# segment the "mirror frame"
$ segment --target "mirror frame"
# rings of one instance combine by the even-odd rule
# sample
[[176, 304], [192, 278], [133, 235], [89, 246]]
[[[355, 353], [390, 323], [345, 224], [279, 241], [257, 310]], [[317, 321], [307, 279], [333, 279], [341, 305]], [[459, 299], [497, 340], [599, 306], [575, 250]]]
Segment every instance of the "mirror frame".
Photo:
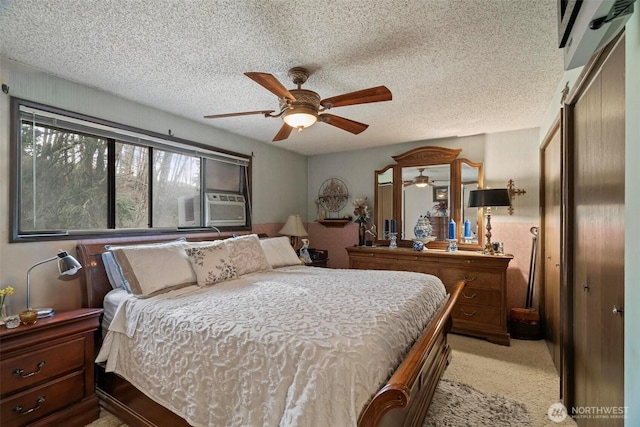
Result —
[[395, 208], [396, 203], [395, 198], [395, 179], [396, 181], [394, 165], [390, 164], [383, 168], [375, 171], [374, 176], [374, 211], [373, 209], [374, 220], [373, 222], [376, 226], [377, 235], [376, 240], [377, 244], [384, 245], [384, 244], [389, 245], [389, 239], [385, 239], [379, 238], [383, 232], [383, 227], [379, 226], [379, 218], [377, 218], [378, 213], [379, 209], [378, 180], [378, 176], [386, 172], [390, 169], [393, 169], [392, 174], [392, 184], [393, 188], [392, 193], [392, 198], [393, 204], [392, 208], [393, 216], [396, 217]]
[[[456, 229], [459, 250], [481, 250], [483, 246], [483, 215], [481, 209], [478, 209], [478, 243], [462, 243], [460, 222], [462, 215], [462, 185], [461, 178], [462, 162], [478, 169], [478, 189], [483, 187], [483, 163], [475, 163], [463, 158], [459, 159], [457, 157], [463, 149], [452, 149], [435, 146], [425, 146], [416, 148], [392, 157], [396, 162], [374, 172], [374, 187], [375, 191], [374, 202], [374, 213], [378, 211], [378, 197], [377, 188], [378, 174], [393, 168], [393, 216], [396, 221], [398, 230], [402, 230], [402, 167], [409, 167], [426, 166], [450, 164], [450, 190], [449, 201], [450, 217], [459, 225]], [[434, 241], [427, 244], [429, 249], [445, 249], [448, 243]], [[413, 241], [409, 239], [398, 239], [398, 246], [408, 247], [412, 246]], [[390, 240], [376, 239], [376, 245], [388, 245]], [[382, 230], [377, 234], [382, 235]]]

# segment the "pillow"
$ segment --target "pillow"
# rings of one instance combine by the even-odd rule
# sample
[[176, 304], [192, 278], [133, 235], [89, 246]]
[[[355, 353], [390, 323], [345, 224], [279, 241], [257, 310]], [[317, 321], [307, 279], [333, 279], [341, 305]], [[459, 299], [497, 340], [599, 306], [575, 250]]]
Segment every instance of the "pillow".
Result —
[[138, 296], [147, 297], [196, 283], [197, 279], [185, 251], [186, 241], [175, 241], [158, 244], [150, 244], [126, 246], [108, 246], [109, 250], [113, 255], [126, 282], [131, 293]]
[[223, 240], [225, 241], [231, 260], [235, 266], [239, 276], [255, 272], [272, 270], [261, 246], [259, 238], [256, 234], [251, 234]]
[[120, 266], [110, 250], [124, 248], [147, 247], [154, 247], [173, 244], [177, 242], [186, 242], [186, 237], [181, 237], [175, 240], [165, 242], [134, 245], [104, 245], [108, 252], [103, 253], [102, 256], [103, 262], [108, 279], [113, 288], [116, 289], [122, 288], [131, 294], [131, 290], [128, 283], [123, 274]]
[[101, 254], [107, 277], [113, 289], [123, 289], [130, 293], [131, 292], [126, 281], [122, 275], [122, 273], [114, 257], [112, 252], [108, 251]]
[[291, 245], [288, 237], [283, 236], [280, 237], [264, 239], [260, 240], [260, 243], [267, 259], [271, 267], [275, 268], [294, 265], [299, 265], [303, 263], [299, 258]]
[[206, 246], [199, 246], [188, 248], [185, 251], [194, 270], [197, 278], [197, 282], [199, 286], [209, 286], [223, 281], [237, 278], [238, 276], [235, 266], [232, 261], [226, 244], [222, 241]]

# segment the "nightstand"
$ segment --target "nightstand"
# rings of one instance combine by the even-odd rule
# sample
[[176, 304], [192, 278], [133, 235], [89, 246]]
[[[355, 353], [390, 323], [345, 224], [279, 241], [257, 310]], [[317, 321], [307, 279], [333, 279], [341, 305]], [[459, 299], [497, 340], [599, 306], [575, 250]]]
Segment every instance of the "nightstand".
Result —
[[304, 263], [308, 266], [318, 267], [322, 267], [326, 268], [328, 260], [328, 250], [323, 249], [319, 249], [309, 248], [309, 255], [311, 259], [311, 263]]
[[39, 319], [35, 325], [26, 326], [22, 325], [14, 329], [0, 328], [0, 417], [3, 427], [24, 426], [50, 426], [54, 425], [83, 426], [91, 422], [99, 417], [98, 399], [95, 393], [94, 382], [95, 333], [98, 328], [102, 309], [79, 309], [71, 311], [57, 313], [51, 318]]

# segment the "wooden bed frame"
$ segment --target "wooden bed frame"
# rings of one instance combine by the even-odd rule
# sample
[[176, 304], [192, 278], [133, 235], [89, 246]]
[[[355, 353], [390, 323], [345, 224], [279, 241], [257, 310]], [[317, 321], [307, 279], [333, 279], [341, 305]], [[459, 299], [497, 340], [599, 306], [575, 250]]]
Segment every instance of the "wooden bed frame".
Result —
[[[461, 281], [455, 285], [446, 302], [438, 311], [392, 376], [372, 398], [359, 417], [358, 427], [422, 426], [435, 390], [448, 362], [451, 350], [445, 336], [452, 328], [451, 311], [465, 284]], [[153, 401], [121, 377], [112, 373], [106, 373], [101, 365], [96, 365], [96, 392], [103, 407], [131, 426], [189, 426], [184, 419]], [[77, 256], [83, 267], [81, 271], [84, 286], [83, 305], [89, 308], [101, 308], [105, 294], [112, 289], [108, 281], [101, 256], [106, 244], [117, 244], [121, 245], [160, 242], [184, 236], [190, 241], [215, 240], [230, 237], [224, 234], [199, 234], [159, 235], [81, 240], [77, 242]], [[96, 341], [100, 346], [101, 336]]]

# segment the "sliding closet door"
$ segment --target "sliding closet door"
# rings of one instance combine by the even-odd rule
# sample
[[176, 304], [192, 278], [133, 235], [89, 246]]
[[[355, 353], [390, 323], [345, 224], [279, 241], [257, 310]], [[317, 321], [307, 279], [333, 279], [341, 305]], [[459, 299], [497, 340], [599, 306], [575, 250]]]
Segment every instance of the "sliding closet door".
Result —
[[602, 406], [624, 406], [624, 314], [613, 310], [624, 310], [624, 258], [625, 148], [625, 44], [623, 38], [603, 68], [602, 75], [602, 144], [598, 148], [598, 155], [602, 156], [602, 171], [599, 197], [601, 214], [600, 219], [603, 230], [599, 260], [601, 268], [599, 272], [602, 283], [600, 312], [603, 335], [598, 348], [602, 356], [602, 375], [604, 382], [599, 384]]
[[543, 209], [541, 225], [542, 273], [543, 299], [544, 307], [541, 311], [544, 317], [545, 339], [557, 371], [561, 372], [560, 296], [561, 218], [561, 191], [562, 153], [560, 123], [559, 120], [547, 138], [542, 152], [543, 182], [541, 187], [543, 191], [542, 205]]
[[[568, 242], [573, 244], [573, 331], [574, 353], [573, 407], [624, 407], [624, 345], [623, 340], [624, 326], [622, 314], [614, 312], [614, 308], [622, 310], [624, 303], [624, 83], [624, 37], [603, 64], [601, 71], [591, 80], [588, 88], [574, 105], [573, 175], [574, 203], [573, 207], [574, 233]], [[584, 417], [577, 420], [579, 425], [593, 426], [603, 424], [603, 419]], [[622, 419], [607, 419], [606, 425], [624, 425]]]

